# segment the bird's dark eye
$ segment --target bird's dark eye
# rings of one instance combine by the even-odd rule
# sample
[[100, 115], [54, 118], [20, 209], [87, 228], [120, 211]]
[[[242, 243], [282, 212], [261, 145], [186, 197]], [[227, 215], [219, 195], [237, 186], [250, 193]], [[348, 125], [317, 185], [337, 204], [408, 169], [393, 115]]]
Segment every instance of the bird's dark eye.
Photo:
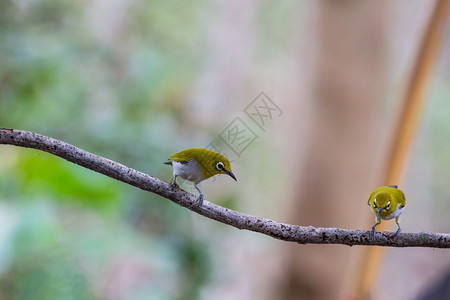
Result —
[[387, 210], [389, 210], [390, 206], [390, 201], [389, 201], [386, 207]]
[[376, 200], [377, 199], [374, 199], [373, 204], [374, 207], [376, 208], [377, 207]]
[[222, 162], [218, 162], [216, 165], [216, 169], [220, 171], [224, 170], [224, 164]]

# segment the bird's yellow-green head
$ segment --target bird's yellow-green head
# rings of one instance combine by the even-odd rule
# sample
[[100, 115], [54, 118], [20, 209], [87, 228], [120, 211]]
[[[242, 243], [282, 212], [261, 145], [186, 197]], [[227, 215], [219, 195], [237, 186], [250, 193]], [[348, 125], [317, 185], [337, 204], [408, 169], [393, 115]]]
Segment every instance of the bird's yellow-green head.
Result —
[[397, 218], [402, 211], [405, 205], [406, 199], [404, 193], [395, 186], [384, 186], [378, 188], [373, 191], [369, 198], [368, 203], [374, 213], [378, 216], [383, 219], [390, 219], [395, 217]]
[[[214, 151], [202, 148], [191, 148], [176, 153], [171, 156], [169, 160], [177, 163], [179, 171], [177, 175], [187, 180], [198, 182], [219, 174], [226, 174], [230, 176], [235, 180], [237, 180], [231, 169], [231, 163], [226, 157]], [[175, 164], [173, 164], [174, 168], [175, 170]]]

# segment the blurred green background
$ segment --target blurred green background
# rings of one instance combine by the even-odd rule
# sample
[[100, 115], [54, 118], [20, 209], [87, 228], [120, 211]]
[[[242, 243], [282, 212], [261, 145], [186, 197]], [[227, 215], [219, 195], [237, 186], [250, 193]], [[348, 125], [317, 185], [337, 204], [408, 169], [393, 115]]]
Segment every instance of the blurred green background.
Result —
[[[162, 164], [170, 154], [185, 148], [206, 146], [212, 141], [221, 147], [218, 135], [237, 115], [245, 120], [244, 108], [262, 91], [268, 92], [285, 113], [264, 131], [254, 127], [259, 139], [242, 155], [237, 157], [228, 150], [238, 182], [219, 177], [206, 186], [206, 199], [232, 209], [285, 222], [292, 220], [296, 174], [300, 169], [296, 161], [307, 147], [301, 138], [311, 129], [306, 125], [314, 97], [303, 92], [314, 74], [308, 59], [314, 56], [315, 26], [309, 23], [318, 10], [313, 1], [254, 2], [224, 1], [138, 1], [2, 0], [0, 4], [0, 127], [28, 130], [58, 139], [167, 181], [172, 179], [171, 169]], [[199, 216], [160, 197], [113, 180], [43, 152], [8, 146], [0, 146], [0, 299], [40, 300], [67, 299], [238, 299], [281, 299], [276, 296], [285, 279], [283, 257], [289, 257], [286, 244], [266, 237], [234, 229]], [[438, 65], [424, 119], [407, 176], [406, 192], [417, 204], [409, 206], [402, 225], [405, 231], [448, 231], [449, 192], [448, 185], [449, 155], [449, 59], [447, 54]], [[425, 1], [412, 1], [405, 5], [392, 5], [389, 11], [392, 31], [386, 32], [386, 82], [380, 97], [378, 137], [383, 135], [403, 90], [422, 24], [417, 21]], [[415, 272], [398, 266], [395, 262], [413, 265], [414, 257], [431, 257], [434, 253], [413, 249], [410, 261], [396, 249], [390, 252], [385, 274], [396, 270], [405, 281], [413, 282], [404, 273], [421, 278], [425, 265], [429, 266], [430, 279], [438, 262], [421, 261]], [[396, 296], [411, 300], [411, 294], [402, 294], [407, 283], [398, 287]], [[367, 191], [360, 196], [361, 210], [370, 214], [365, 205]], [[352, 228], [364, 228], [361, 216], [355, 219]], [[422, 280], [414, 292], [428, 284]], [[419, 199], [432, 199], [432, 205]], [[443, 52], [448, 53], [449, 40]], [[184, 188], [193, 191], [188, 183]]]
[[[199, 46], [208, 17], [201, 2], [179, 3], [163, 1], [95, 1], [68, 1], [41, 0], [28, 2], [0, 1], [0, 126], [30, 130], [60, 139], [153, 175], [170, 180], [171, 170], [162, 164], [170, 154], [190, 144], [199, 145], [194, 136], [174, 139], [174, 133], [183, 126], [183, 117], [178, 107], [191, 86], [204, 54]], [[154, 195], [115, 181], [42, 152], [2, 146], [0, 160], [0, 299], [196, 299], [201, 287], [207, 284], [211, 270], [210, 251], [204, 238], [195, 236], [190, 212]]]

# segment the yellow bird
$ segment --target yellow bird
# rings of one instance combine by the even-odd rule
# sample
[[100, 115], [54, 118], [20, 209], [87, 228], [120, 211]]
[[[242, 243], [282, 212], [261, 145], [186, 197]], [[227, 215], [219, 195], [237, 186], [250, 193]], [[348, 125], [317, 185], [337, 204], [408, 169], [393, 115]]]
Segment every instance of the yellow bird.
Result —
[[390, 186], [385, 186], [375, 189], [369, 197], [368, 204], [371, 208], [376, 217], [376, 223], [371, 227], [370, 235], [373, 239], [375, 231], [375, 227], [380, 224], [381, 220], [379, 219], [388, 220], [395, 218], [398, 228], [395, 235], [396, 237], [401, 231], [399, 218], [405, 208], [406, 198], [403, 192], [399, 189], [397, 185]]
[[194, 186], [200, 194], [198, 198], [198, 204], [201, 205], [204, 197], [202, 192], [197, 185], [200, 182], [218, 174], [227, 174], [237, 181], [235, 176], [231, 170], [231, 165], [228, 159], [224, 156], [214, 151], [202, 148], [190, 148], [173, 154], [165, 164], [172, 165], [173, 167], [173, 187], [177, 186], [176, 180], [177, 176], [189, 181], [194, 182]]

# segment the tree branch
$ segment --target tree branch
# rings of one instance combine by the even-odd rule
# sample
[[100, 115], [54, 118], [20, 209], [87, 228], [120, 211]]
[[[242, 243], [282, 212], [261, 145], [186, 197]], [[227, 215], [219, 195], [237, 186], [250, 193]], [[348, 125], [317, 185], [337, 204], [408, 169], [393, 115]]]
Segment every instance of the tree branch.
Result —
[[374, 239], [369, 238], [369, 230], [348, 230], [337, 228], [316, 228], [311, 226], [307, 227], [282, 223], [245, 214], [206, 201], [200, 206], [195, 205], [197, 197], [178, 188], [173, 189], [171, 184], [113, 161], [85, 151], [74, 146], [52, 138], [26, 131], [0, 128], [0, 144], [11, 145], [41, 150], [53, 154], [76, 164], [147, 191], [157, 194], [208, 218], [213, 219], [240, 229], [244, 229], [264, 234], [280, 240], [294, 242], [301, 244], [324, 244], [363, 245], [389, 246], [396, 247], [417, 247], [450, 248], [450, 234], [421, 232], [417, 233], [402, 233], [396, 238], [392, 232], [377, 232]]

